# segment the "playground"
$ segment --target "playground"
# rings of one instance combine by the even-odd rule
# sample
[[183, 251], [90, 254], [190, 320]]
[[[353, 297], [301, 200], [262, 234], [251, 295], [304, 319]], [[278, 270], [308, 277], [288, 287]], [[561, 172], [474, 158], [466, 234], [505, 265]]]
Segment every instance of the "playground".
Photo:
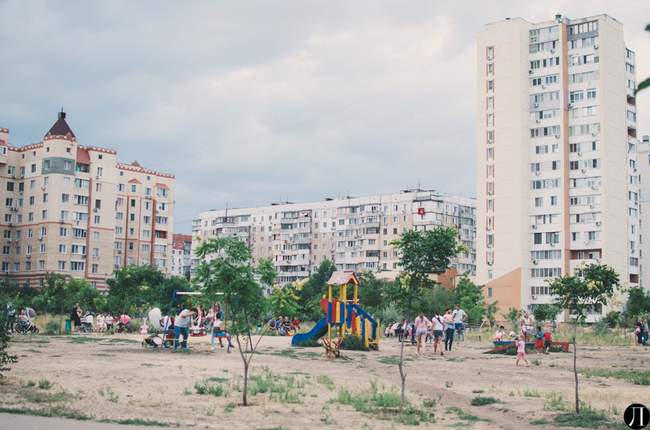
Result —
[[[1, 411], [16, 409], [42, 411], [54, 415], [131, 423], [142, 423], [199, 428], [263, 429], [278, 428], [295, 429], [318, 428], [399, 428], [403, 425], [387, 414], [365, 409], [363, 404], [345, 402], [348, 395], [366, 398], [372, 385], [380, 392], [397, 393], [399, 382], [396, 361], [399, 355], [399, 343], [394, 339], [383, 339], [379, 351], [341, 351], [342, 358], [325, 360], [323, 348], [290, 347], [290, 338], [270, 336], [262, 340], [259, 354], [253, 359], [252, 407], [240, 407], [241, 358], [235, 353], [227, 354], [224, 349], [211, 354], [207, 337], [191, 338], [189, 353], [176, 353], [142, 348], [139, 335], [120, 334], [112, 336], [26, 336], [18, 338], [10, 345], [20, 359], [0, 387]], [[571, 381], [572, 353], [530, 354], [531, 367], [515, 368], [513, 356], [484, 354], [493, 345], [487, 340], [462, 342], [459, 349], [442, 357], [433, 355], [429, 349], [420, 357], [414, 357], [414, 347], [406, 346], [409, 379], [407, 389], [410, 403], [434, 413], [435, 423], [422, 423], [421, 428], [493, 428], [516, 429], [548, 421], [563, 408], [570, 408], [573, 387]], [[581, 375], [583, 399], [596, 409], [620, 415], [625, 406], [647, 396], [647, 386], [634, 384], [621, 379]], [[638, 347], [585, 346], [579, 352], [581, 367], [588, 369], [645, 369], [648, 354]], [[495, 398], [497, 403], [474, 407], [471, 402], [478, 397]], [[554, 428], [546, 423], [542, 428]]]

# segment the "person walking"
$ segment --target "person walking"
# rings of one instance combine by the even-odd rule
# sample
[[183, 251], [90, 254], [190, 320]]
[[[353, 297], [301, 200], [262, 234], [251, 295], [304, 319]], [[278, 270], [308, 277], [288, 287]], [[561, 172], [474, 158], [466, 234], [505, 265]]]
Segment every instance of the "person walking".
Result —
[[416, 318], [414, 322], [415, 329], [415, 333], [417, 344], [417, 349], [416, 354], [419, 355], [421, 354], [421, 349], [424, 342], [425, 342], [429, 327], [430, 327], [431, 323], [429, 319], [425, 317], [423, 313], [420, 313]]
[[457, 336], [457, 343], [464, 339], [464, 323], [467, 318], [466, 313], [461, 309], [460, 304], [456, 304], [456, 308], [452, 313], [454, 321], [454, 326]]
[[643, 346], [647, 346], [649, 335], [649, 327], [648, 320], [644, 319], [641, 325], [641, 327], [642, 337], [641, 342]]
[[79, 305], [79, 303], [76, 303], [72, 309], [70, 313], [70, 319], [72, 322], [72, 331], [74, 332], [76, 327], [78, 331], [81, 326], [81, 309]]
[[525, 348], [526, 344], [524, 336], [522, 334], [516, 344], [517, 350], [516, 366], [519, 366], [520, 361], [524, 361], [525, 362], [527, 367], [531, 366], [526, 357], [526, 352]]
[[[174, 323], [174, 350], [178, 349], [179, 343], [183, 350], [187, 350], [187, 342], [189, 335], [189, 328], [192, 322], [192, 318], [195, 312], [189, 310], [185, 308], [176, 316]], [[179, 342], [181, 334], [183, 337], [183, 341]]]
[[437, 313], [431, 320], [433, 331], [433, 350], [434, 354], [438, 352], [438, 348], [440, 348], [440, 355], [443, 356], [442, 346], [440, 344], [441, 340], [443, 336], [444, 326], [444, 321], [442, 316]]
[[451, 309], [447, 309], [443, 318], [445, 325], [445, 341], [444, 339], [445, 347], [445, 351], [451, 351], [454, 337], [455, 328], [454, 321], [454, 317], [451, 311]]

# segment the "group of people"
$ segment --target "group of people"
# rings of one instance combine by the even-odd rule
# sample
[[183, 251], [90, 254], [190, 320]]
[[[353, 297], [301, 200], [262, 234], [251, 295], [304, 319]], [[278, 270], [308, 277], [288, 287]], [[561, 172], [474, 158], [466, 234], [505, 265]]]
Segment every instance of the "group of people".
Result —
[[89, 311], [83, 312], [78, 303], [71, 310], [69, 317], [72, 323], [71, 331], [92, 332], [102, 333], [107, 332], [121, 332], [127, 330], [133, 318], [125, 312], [119, 316], [115, 316], [108, 313], [100, 313], [95, 316]]
[[294, 317], [295, 318], [290, 319], [286, 316], [279, 316], [279, 317], [270, 319], [268, 322], [268, 326], [270, 330], [281, 336], [285, 336], [294, 334], [300, 330], [301, 321]]
[[227, 350], [228, 353], [234, 347], [231, 341], [231, 337], [225, 329], [224, 321], [224, 314], [219, 303], [216, 303], [206, 311], [200, 305], [193, 309], [185, 308], [180, 308], [176, 316], [162, 326], [168, 325], [168, 330], [173, 330], [174, 345], [174, 349], [187, 349], [187, 343], [191, 329], [194, 333], [197, 330], [204, 331], [210, 334], [210, 342], [212, 350], [215, 351], [217, 341], [222, 349], [224, 337], [228, 341]]
[[444, 343], [444, 351], [451, 351], [455, 335], [458, 341], [464, 340], [465, 324], [467, 320], [467, 314], [461, 308], [458, 303], [454, 310], [448, 309], [442, 314], [437, 313], [430, 318], [421, 313], [411, 322], [402, 319], [402, 322], [387, 326], [385, 334], [388, 337], [392, 335], [396, 336], [401, 343], [410, 339], [412, 344], [417, 345], [417, 354], [421, 355], [423, 346], [430, 341], [433, 346], [433, 350], [434, 354], [439, 353], [444, 355], [441, 343]]

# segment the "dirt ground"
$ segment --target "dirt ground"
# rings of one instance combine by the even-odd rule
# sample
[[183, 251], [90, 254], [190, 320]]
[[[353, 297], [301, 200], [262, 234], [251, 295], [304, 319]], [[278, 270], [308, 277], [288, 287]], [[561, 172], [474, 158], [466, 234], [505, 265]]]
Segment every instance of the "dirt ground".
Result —
[[[138, 335], [86, 336], [63, 337], [17, 337], [9, 349], [20, 357], [0, 386], [0, 406], [4, 408], [25, 408], [40, 410], [53, 407], [99, 419], [121, 420], [142, 419], [188, 428], [213, 429], [269, 429], [357, 428], [388, 429], [405, 427], [393, 419], [356, 411], [352, 406], [333, 401], [344, 388], [355, 394], [368, 390], [371, 384], [389, 391], [399, 389], [399, 374], [395, 362], [399, 354], [399, 344], [393, 339], [384, 340], [378, 352], [344, 352], [345, 358], [329, 361], [324, 358], [322, 348], [291, 348], [288, 337], [265, 337], [260, 344], [260, 354], [253, 359], [253, 374], [273, 373], [289, 383], [285, 394], [260, 393], [250, 397], [253, 406], [242, 408], [239, 377], [243, 372], [242, 361], [237, 350], [229, 354], [220, 349], [211, 353], [207, 337], [191, 338], [189, 354], [143, 348]], [[490, 343], [466, 342], [445, 357], [433, 356], [429, 345], [424, 356], [415, 357], [415, 347], [406, 347], [408, 372], [407, 395], [414, 405], [426, 404], [435, 414], [435, 422], [419, 425], [424, 428], [522, 429], [531, 427], [530, 421], [546, 419], [551, 423], [554, 413], [551, 403], [562, 403], [560, 396], [570, 405], [573, 397], [572, 353], [530, 354], [531, 367], [514, 367], [514, 357], [484, 354]], [[620, 420], [626, 405], [648, 399], [649, 387], [611, 378], [581, 377], [582, 400]], [[647, 369], [650, 358], [647, 351], [636, 347], [579, 347], [579, 366], [587, 368]], [[214, 395], [197, 393], [195, 382], [225, 386], [225, 392]], [[477, 396], [491, 396], [502, 402], [483, 406], [471, 406], [470, 401]], [[38, 388], [42, 379], [54, 384], [48, 388]], [[554, 428], [550, 423], [532, 428]]]

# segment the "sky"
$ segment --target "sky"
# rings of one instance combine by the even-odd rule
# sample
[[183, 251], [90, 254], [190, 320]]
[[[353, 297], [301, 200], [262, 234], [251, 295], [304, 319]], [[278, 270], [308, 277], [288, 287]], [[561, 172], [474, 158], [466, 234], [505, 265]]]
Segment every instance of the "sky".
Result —
[[[139, 161], [144, 167], [176, 174], [175, 232], [191, 232], [191, 220], [204, 210], [264, 205], [279, 201], [307, 201], [346, 195], [356, 196], [393, 192], [418, 186], [467, 196], [475, 196], [475, 76], [476, 34], [489, 22], [517, 16], [533, 22], [553, 19], [557, 12], [574, 19], [606, 12], [624, 24], [627, 46], [637, 52], [637, 80], [650, 76], [650, 36], [642, 30], [650, 20], [650, 6], [646, 0], [536, 1], [343, 1], [114, 1], [58, 0], [42, 1], [0, 0], [0, 127], [10, 128], [10, 145], [19, 146], [40, 141], [62, 107], [80, 144], [116, 149], [121, 162]], [[639, 134], [650, 134], [650, 90], [637, 97]]]

